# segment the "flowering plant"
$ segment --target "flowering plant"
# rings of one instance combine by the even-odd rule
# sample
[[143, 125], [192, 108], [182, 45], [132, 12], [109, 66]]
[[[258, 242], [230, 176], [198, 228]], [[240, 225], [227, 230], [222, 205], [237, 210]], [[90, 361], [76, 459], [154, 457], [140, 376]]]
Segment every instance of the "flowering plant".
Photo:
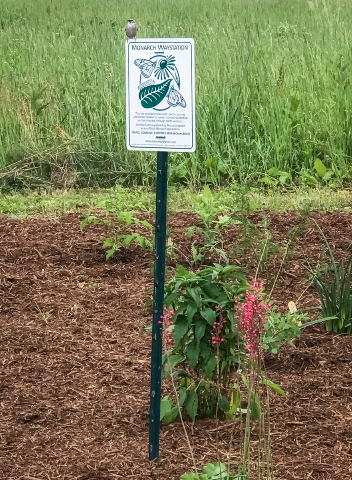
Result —
[[[166, 350], [163, 358], [164, 364], [164, 373], [171, 374], [179, 379], [180, 408], [185, 406], [194, 422], [196, 414], [207, 417], [214, 416], [217, 407], [226, 412], [230, 407], [230, 403], [226, 397], [226, 391], [231, 384], [235, 367], [239, 364], [241, 355], [243, 362], [246, 356], [241, 339], [236, 328], [234, 315], [235, 297], [245, 293], [249, 287], [240, 267], [231, 265], [223, 267], [218, 263], [194, 273], [188, 271], [178, 265], [176, 276], [165, 288], [165, 303], [168, 326], [164, 332], [173, 331], [173, 344], [165, 340]], [[175, 367], [181, 364], [184, 367], [174, 372]], [[219, 398], [217, 385], [221, 385], [221, 394]], [[175, 314], [169, 313], [172, 307]]]
[[271, 306], [271, 304], [265, 302], [263, 292], [262, 294], [263, 282], [260, 283], [255, 280], [253, 280], [249, 288], [246, 292], [245, 301], [241, 298], [236, 297], [235, 301], [237, 313], [235, 316], [236, 322], [235, 327], [241, 331], [246, 344], [244, 348], [248, 351], [248, 359], [252, 362], [258, 361], [260, 358], [260, 345], [261, 335], [267, 320], [267, 314], [268, 310]]

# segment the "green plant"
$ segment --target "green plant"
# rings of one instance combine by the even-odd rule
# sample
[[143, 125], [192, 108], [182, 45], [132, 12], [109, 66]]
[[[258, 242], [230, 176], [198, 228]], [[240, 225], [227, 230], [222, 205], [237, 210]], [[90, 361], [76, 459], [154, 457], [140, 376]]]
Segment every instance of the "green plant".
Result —
[[[260, 470], [258, 478], [272, 479], [271, 458], [268, 431], [268, 401], [262, 403], [260, 398], [269, 386], [282, 395], [286, 395], [280, 387], [265, 377], [261, 370], [261, 352], [260, 339], [270, 305], [265, 300], [261, 284], [254, 280], [251, 285], [246, 284], [245, 278], [238, 278], [233, 266], [223, 267], [217, 264], [194, 274], [180, 268], [166, 295], [170, 305], [173, 301], [175, 311], [165, 308], [164, 321], [164, 336], [166, 349], [164, 371], [170, 373], [176, 399], [176, 406], [169, 396], [163, 398], [161, 406], [161, 419], [169, 423], [179, 415], [184, 428], [189, 447], [191, 448], [182, 416], [182, 408], [185, 407], [194, 422], [196, 416], [199, 412], [202, 401], [209, 400], [207, 413], [217, 416], [219, 411], [223, 411], [228, 419], [239, 419], [242, 426], [242, 415], [245, 414], [245, 433], [238, 475], [232, 475], [229, 469], [219, 463], [203, 469], [203, 474], [198, 474], [192, 450], [191, 453], [196, 472], [185, 474], [181, 479], [197, 479], [201, 480], [209, 478], [244, 479], [249, 477], [251, 458], [250, 451], [251, 421], [259, 422], [259, 436], [258, 449]], [[215, 306], [204, 316], [207, 321], [203, 327], [204, 318], [197, 317], [197, 313], [204, 311], [202, 301], [207, 302], [213, 300]], [[236, 372], [229, 372], [229, 381], [225, 382], [222, 374], [229, 367], [236, 366]], [[226, 295], [222, 294], [222, 306], [218, 306], [219, 300], [219, 283], [226, 288]], [[210, 353], [204, 365], [200, 368], [202, 352], [207, 348]], [[237, 288], [229, 288], [229, 282], [219, 279], [225, 272]], [[205, 371], [212, 356], [215, 360], [208, 376]], [[212, 326], [206, 342], [202, 341], [208, 325]], [[235, 373], [238, 381], [232, 384], [231, 373]], [[200, 332], [199, 352], [195, 352], [198, 347], [197, 327]], [[173, 370], [182, 363], [183, 370]], [[246, 388], [242, 399], [240, 388]], [[232, 314], [227, 309], [232, 302]], [[190, 313], [191, 320], [188, 325], [187, 317]], [[171, 348], [172, 339], [169, 334], [173, 335], [174, 344]], [[227, 346], [233, 347], [233, 351], [228, 351]], [[193, 347], [190, 356], [187, 349]], [[242, 402], [246, 402], [246, 408], [242, 408]], [[188, 368], [193, 360], [193, 369]], [[233, 296], [234, 290], [238, 290], [237, 295]], [[178, 386], [175, 385], [175, 379], [179, 380]], [[227, 397], [230, 390], [230, 401]]]
[[[143, 226], [152, 231], [153, 227], [150, 223], [144, 220], [140, 220], [132, 215], [135, 212], [115, 212], [109, 207], [105, 209], [106, 217], [113, 211], [114, 215], [112, 218], [108, 218], [102, 219], [93, 215], [83, 216], [83, 219], [80, 223], [80, 228], [83, 229], [89, 224], [93, 223], [94, 224], [102, 223], [107, 226], [110, 230], [113, 230], [113, 236], [104, 239], [103, 248], [108, 248], [106, 255], [106, 259], [108, 259], [117, 251], [124, 247], [128, 247], [133, 242], [140, 245], [144, 251], [148, 247], [152, 252], [153, 248], [153, 244], [145, 236], [133, 231], [127, 234], [123, 233], [122, 234], [123, 228], [127, 228], [139, 226]], [[98, 204], [98, 206], [102, 206], [102, 204]]]
[[292, 176], [290, 173], [282, 171], [275, 167], [273, 167], [268, 170], [267, 175], [268, 176], [265, 176], [261, 179], [263, 183], [269, 186], [276, 186], [280, 183], [281, 185], [285, 185], [287, 181], [288, 180], [292, 180]]
[[41, 317], [46, 324], [48, 324], [49, 318], [50, 318], [50, 314], [45, 312], [42, 310], [40, 308], [37, 303], [38, 302], [35, 302], [36, 306], [37, 309]]
[[300, 175], [301, 183], [304, 185], [306, 185], [310, 187], [317, 187], [318, 185], [318, 181], [316, 177], [309, 172], [306, 168], [302, 168], [301, 171], [298, 172], [299, 177]]
[[288, 312], [285, 316], [279, 312], [275, 312], [276, 308], [274, 305], [268, 315], [264, 328], [263, 335], [261, 339], [261, 345], [263, 349], [270, 353], [276, 354], [280, 353], [282, 345], [286, 342], [293, 346], [292, 340], [300, 336], [300, 327], [304, 322], [308, 320], [308, 316], [306, 314], [297, 312], [293, 313]]
[[316, 221], [313, 219], [323, 238], [331, 259], [330, 269], [324, 273], [314, 271], [308, 264], [307, 268], [313, 277], [314, 283], [320, 298], [323, 317], [328, 317], [325, 323], [327, 331], [331, 331], [341, 334], [352, 334], [352, 294], [351, 290], [352, 274], [352, 254], [345, 264], [342, 259], [337, 265], [330, 246], [322, 230]]
[[39, 116], [42, 112], [49, 104], [51, 102], [45, 103], [44, 102], [43, 96], [48, 87], [40, 87], [37, 89], [33, 89], [31, 93], [30, 94], [25, 92], [22, 93], [31, 101], [31, 107], [32, 111], [35, 116]]
[[241, 222], [239, 228], [237, 241], [233, 245], [232, 257], [236, 258], [241, 257], [244, 262], [249, 262], [253, 257], [256, 259], [257, 267], [257, 274], [262, 265], [269, 261], [272, 257], [279, 249], [278, 244], [272, 241], [272, 235], [269, 229], [270, 220], [267, 215], [263, 212], [262, 220], [258, 226], [253, 224], [253, 223], [249, 217], [249, 212], [247, 213], [237, 213], [233, 214], [234, 218]]
[[[207, 385], [204, 381], [208, 380], [219, 383], [224, 391], [231, 384], [234, 366], [240, 362], [238, 350], [239, 339], [234, 326], [234, 296], [244, 294], [248, 285], [240, 267], [230, 265], [222, 268], [218, 263], [194, 273], [190, 272], [178, 265], [175, 278], [168, 283], [165, 288], [165, 302], [166, 308], [173, 307], [174, 311], [172, 328], [174, 344], [173, 348], [165, 353], [163, 359], [165, 373], [171, 373], [176, 366], [186, 361], [188, 371], [184, 369], [172, 373], [180, 379], [180, 407], [185, 406], [194, 422], [196, 414], [211, 416], [209, 410], [214, 414], [218, 397], [217, 390], [211, 385]], [[222, 322], [222, 336], [223, 340], [219, 346], [215, 345], [214, 340], [218, 321]], [[221, 397], [219, 407], [222, 411], [229, 408], [229, 404], [226, 398]]]
[[221, 239], [221, 232], [224, 227], [236, 223], [241, 223], [238, 221], [234, 221], [229, 215], [218, 215], [225, 209], [217, 203], [222, 193], [213, 194], [207, 184], [200, 195], [192, 195], [196, 203], [195, 209], [201, 220], [201, 226], [192, 226], [188, 228], [187, 236], [190, 240], [195, 232], [203, 236], [205, 240], [205, 244], [199, 247], [195, 241], [192, 243], [192, 253], [193, 259], [192, 264], [198, 264], [202, 262], [207, 255], [215, 254], [219, 256], [219, 260], [223, 259], [228, 264], [228, 259], [226, 254], [223, 249], [223, 243]]
[[230, 474], [226, 465], [220, 462], [210, 463], [203, 467], [203, 474], [193, 473], [186, 473], [181, 476], [179, 480], [247, 480], [248, 476], [246, 473], [240, 473], [236, 475], [232, 475]]

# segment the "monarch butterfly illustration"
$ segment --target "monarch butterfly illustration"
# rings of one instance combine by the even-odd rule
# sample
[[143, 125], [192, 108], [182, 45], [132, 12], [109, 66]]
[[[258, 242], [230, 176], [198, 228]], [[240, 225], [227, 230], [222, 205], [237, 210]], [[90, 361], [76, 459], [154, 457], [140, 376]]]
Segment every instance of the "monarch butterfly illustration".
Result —
[[186, 102], [182, 95], [172, 86], [171, 87], [168, 94], [167, 101], [170, 106], [180, 106], [184, 108], [186, 107]]
[[140, 70], [142, 75], [146, 78], [149, 78], [152, 74], [156, 65], [156, 63], [149, 60], [143, 59], [136, 59], [134, 63]]

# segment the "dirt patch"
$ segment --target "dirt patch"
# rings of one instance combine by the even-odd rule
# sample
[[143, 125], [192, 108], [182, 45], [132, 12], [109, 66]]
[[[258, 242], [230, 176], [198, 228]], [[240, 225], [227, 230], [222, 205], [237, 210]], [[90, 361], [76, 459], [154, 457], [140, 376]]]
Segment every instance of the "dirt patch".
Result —
[[[190, 470], [192, 464], [180, 423], [161, 426], [161, 458], [157, 464], [147, 460], [149, 384], [150, 337], [140, 334], [140, 329], [150, 323], [150, 313], [142, 309], [152, 283], [151, 271], [153, 256], [136, 248], [122, 252], [107, 262], [99, 240], [104, 233], [103, 227], [95, 226], [81, 233], [77, 216], [67, 215], [56, 221], [40, 220], [0, 220], [0, 321], [1, 325], [0, 404], [0, 477], [9, 480], [39, 479], [96, 480], [120, 479], [178, 480], [181, 474]], [[272, 446], [277, 480], [305, 479], [350, 479], [352, 475], [352, 339], [326, 333], [323, 327], [309, 327], [296, 343], [296, 348], [287, 348], [282, 358], [267, 356], [265, 362], [269, 377], [287, 392], [287, 398], [271, 394]], [[299, 307], [317, 305], [318, 301], [313, 288], [306, 282], [308, 275], [303, 262], [323, 263], [326, 259], [323, 242], [316, 226], [312, 224], [297, 240], [297, 247], [287, 256], [273, 294], [275, 302], [284, 310], [288, 301], [300, 298]], [[227, 451], [233, 423], [204, 420], [186, 426], [199, 464], [216, 461], [216, 437], [223, 452]], [[314, 213], [316, 219], [334, 248], [338, 259], [345, 255], [352, 240], [352, 215], [347, 213]], [[185, 238], [186, 228], [194, 222], [194, 214], [177, 214], [170, 221], [180, 260], [191, 255], [191, 242]], [[297, 223], [296, 213], [269, 213], [272, 241], [280, 244]], [[260, 268], [259, 276], [267, 281], [267, 289], [271, 288], [282, 261], [282, 247]], [[248, 266], [248, 278], [255, 274], [257, 253], [249, 251], [245, 257], [232, 259]], [[240, 226], [226, 231], [225, 244], [229, 255], [239, 240]], [[260, 231], [261, 215], [252, 214], [251, 219]], [[237, 458], [239, 441], [235, 434], [233, 461]], [[171, 274], [174, 263], [169, 261]]]

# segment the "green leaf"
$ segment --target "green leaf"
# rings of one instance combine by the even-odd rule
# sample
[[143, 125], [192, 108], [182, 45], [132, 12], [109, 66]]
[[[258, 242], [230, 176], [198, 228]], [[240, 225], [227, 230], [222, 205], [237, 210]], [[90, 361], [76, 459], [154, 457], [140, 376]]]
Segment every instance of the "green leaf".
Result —
[[176, 277], [180, 277], [189, 275], [190, 274], [192, 275], [193, 273], [188, 271], [181, 265], [177, 264], [176, 267]]
[[211, 158], [206, 159], [204, 163], [207, 168], [217, 167], [218, 159], [215, 157], [211, 157]]
[[232, 218], [226, 215], [222, 215], [224, 216], [219, 216], [218, 219], [218, 223], [223, 226], [224, 225], [228, 225], [231, 219]]
[[319, 158], [317, 158], [314, 163], [314, 167], [316, 171], [319, 176], [319, 177], [324, 178], [325, 174], [327, 173], [327, 169], [323, 163]]
[[216, 320], [216, 311], [210, 308], [206, 308], [202, 310], [201, 309], [200, 313], [203, 318], [212, 326]]
[[193, 369], [195, 368], [198, 362], [199, 354], [199, 347], [193, 344], [189, 345], [186, 351], [187, 360], [188, 360], [190, 368]]
[[165, 396], [165, 397], [161, 399], [160, 406], [160, 420], [162, 420], [165, 414], [171, 411], [173, 404], [172, 400], [168, 397], [170, 396]]
[[238, 408], [240, 407], [241, 401], [240, 389], [239, 389], [237, 384], [234, 384], [234, 386], [231, 397], [230, 408], [226, 414], [226, 418], [228, 419], [232, 419], [236, 414]]
[[212, 349], [207, 345], [206, 345], [203, 341], [200, 346], [200, 357], [201, 357], [205, 360], [207, 360], [212, 352]]
[[304, 171], [299, 172], [299, 174], [303, 179], [306, 184], [310, 186], [315, 187], [318, 185], [318, 182], [316, 178], [307, 172], [303, 170]]
[[264, 384], [271, 387], [272, 388], [280, 394], [284, 396], [286, 396], [285, 392], [276, 384], [270, 380], [268, 379], [263, 379], [262, 382]]
[[189, 329], [187, 318], [184, 316], [180, 316], [175, 323], [174, 334], [174, 339], [176, 346], [188, 331]]
[[228, 399], [225, 396], [221, 395], [219, 396], [218, 405], [219, 409], [223, 411], [224, 412], [228, 412], [230, 409], [230, 403]]
[[181, 294], [181, 292], [177, 291], [178, 292], [174, 292], [166, 297], [165, 300], [165, 306], [168, 308]]
[[194, 315], [197, 311], [198, 309], [196, 305], [192, 302], [187, 304], [187, 319], [188, 325], [191, 325]]
[[216, 367], [217, 363], [215, 356], [211, 356], [207, 361], [204, 368], [204, 373], [206, 378], [212, 378], [214, 369]]
[[139, 93], [139, 98], [141, 101], [142, 107], [147, 108], [152, 108], [156, 106], [161, 103], [161, 102], [165, 97], [169, 90], [172, 79], [168, 79], [160, 84], [154, 85], [149, 85], [141, 89]]
[[111, 249], [106, 252], [106, 258], [107, 260], [114, 254], [115, 250], [114, 248]]
[[334, 174], [334, 172], [330, 170], [327, 170], [326, 174], [324, 175], [323, 180], [326, 182], [328, 182]]
[[192, 419], [193, 423], [195, 422], [195, 418], [197, 414], [198, 406], [198, 397], [197, 393], [195, 389], [191, 389], [193, 390], [189, 390], [185, 403], [186, 408], [188, 413]]
[[219, 289], [214, 283], [206, 282], [202, 282], [201, 281], [200, 286], [202, 290], [206, 295], [206, 296], [211, 298], [214, 299], [218, 297], [220, 293]]
[[251, 398], [250, 402], [251, 416], [253, 419], [258, 421], [260, 418], [260, 403], [258, 395], [253, 392], [251, 392]]
[[146, 227], [150, 230], [154, 229], [153, 228], [153, 226], [148, 222], [144, 220], [143, 220], [139, 223], [142, 225]]
[[198, 320], [195, 327], [195, 338], [197, 342], [198, 347], [199, 345], [199, 344], [204, 335], [206, 328], [206, 324], [204, 321], [200, 320]]
[[106, 238], [103, 244], [103, 248], [106, 248], [114, 245], [115, 241], [113, 238]]
[[267, 185], [273, 186], [271, 185], [275, 186], [279, 183], [278, 182], [276, 179], [272, 179], [268, 177], [264, 176], [266, 177], [262, 177], [261, 181]]
[[203, 473], [207, 475], [211, 480], [213, 476], [219, 479], [225, 479], [228, 475], [228, 471], [226, 465], [222, 463], [218, 462], [214, 463], [215, 464], [210, 463], [203, 467]]
[[174, 368], [176, 366], [180, 363], [185, 360], [185, 356], [181, 354], [177, 354], [168, 356], [165, 354], [164, 356], [165, 360], [164, 367], [164, 371], [166, 374], [171, 373], [171, 372]]
[[207, 475], [201, 474], [200, 476], [195, 473], [184, 473], [180, 478], [180, 480], [209, 480]]
[[171, 423], [177, 417], [179, 413], [179, 409], [177, 405], [170, 410], [170, 411], [166, 413], [162, 420], [163, 420], [164, 423]]
[[124, 236], [124, 241], [123, 243], [125, 247], [128, 247], [132, 240], [133, 240], [134, 236], [132, 235], [124, 235], [123, 238]]
[[181, 408], [183, 406], [188, 394], [188, 392], [186, 388], [182, 388], [184, 389], [180, 389], [179, 394], [179, 404]]
[[[132, 218], [132, 214], [135, 212], [123, 212], [123, 214], [125, 221], [127, 227], [130, 227], [132, 223]], [[135, 219], [133, 219], [133, 220], [137, 220]]]
[[268, 172], [269, 175], [273, 175], [273, 176], [277, 175], [279, 171], [277, 167], [273, 167], [269, 169]]
[[194, 287], [192, 288], [188, 287], [187, 289], [187, 293], [193, 298], [196, 303], [197, 307], [200, 307], [201, 305], [201, 291], [200, 287]]
[[203, 191], [203, 198], [207, 199], [211, 199], [213, 196], [209, 186], [207, 185], [205, 185]]
[[192, 235], [193, 237], [194, 232], [197, 227], [196, 226], [192, 226], [188, 228], [187, 233], [187, 238], [190, 239], [191, 239]]
[[279, 173], [283, 173], [279, 176], [279, 181], [283, 184], [285, 184], [286, 180], [291, 178], [291, 174], [281, 172]]

